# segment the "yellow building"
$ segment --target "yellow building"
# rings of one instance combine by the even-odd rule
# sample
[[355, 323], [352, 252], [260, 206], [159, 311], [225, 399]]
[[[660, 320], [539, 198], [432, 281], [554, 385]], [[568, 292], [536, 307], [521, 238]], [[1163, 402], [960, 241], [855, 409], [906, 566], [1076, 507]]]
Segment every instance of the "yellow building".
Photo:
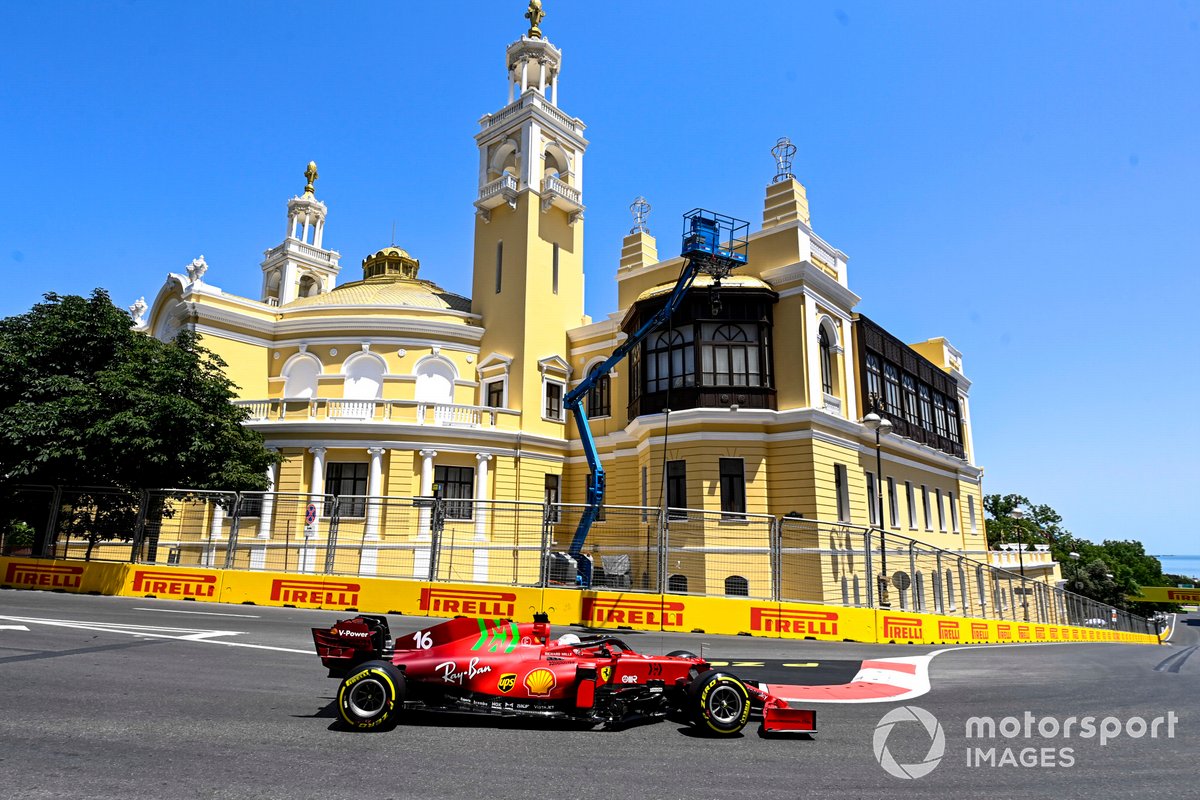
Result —
[[[472, 298], [445, 292], [421, 270], [418, 255], [390, 246], [362, 259], [362, 275], [345, 281], [338, 252], [326, 247], [326, 206], [316, 198], [316, 164], [309, 164], [305, 192], [287, 202], [286, 236], [265, 254], [259, 298], [234, 297], [206, 281], [203, 258], [168, 279], [149, 309], [133, 309], [140, 329], [164, 339], [187, 327], [224, 358], [254, 427], [283, 458], [271, 479], [278, 493], [377, 497], [426, 496], [439, 484], [445, 497], [507, 503], [582, 502], [587, 471], [579, 436], [564, 411], [563, 396], [665, 300], [681, 269], [680, 257], [659, 258], [657, 242], [645, 225], [646, 204], [636, 204], [635, 231], [624, 238], [619, 264], [591, 265], [593, 280], [617, 279], [618, 309], [597, 322], [584, 315], [584, 124], [556, 104], [562, 54], [534, 28], [507, 47], [508, 103], [480, 121]], [[945, 550], [984, 556], [981, 469], [975, 465], [963, 355], [942, 338], [906, 345], [856, 313], [846, 254], [813, 231], [805, 187], [790, 173], [791, 147], [782, 139], [775, 151], [780, 169], [766, 184], [760, 228], [750, 234], [749, 263], [715, 289], [702, 277], [668, 327], [653, 334], [603, 382], [588, 402], [594, 435], [608, 474], [608, 509], [589, 541], [634, 556], [634, 575], [660, 569], [664, 589], [766, 596], [779, 593], [762, 552], [774, 531], [764, 514], [792, 520], [794, 547], [831, 551], [835, 557], [796, 554], [791, 567], [825, 577], [804, 599], [856, 598], [868, 587], [839, 583], [838, 551], [852, 549], [850, 525], [871, 526]], [[497, 505], [460, 523], [475, 548], [460, 576], [485, 581], [514, 566], [498, 543], [518, 536]], [[362, 541], [404, 540], [402, 572], [425, 569], [429, 554], [418, 546], [429, 520], [417, 511], [411, 531], [368, 501], [356, 516]], [[653, 555], [645, 540], [650, 512], [620, 506], [688, 508], [695, 529], [674, 525], [679, 558]], [[320, 540], [321, 528], [264, 501], [256, 537]], [[877, 478], [875, 433], [860, 422], [874, 407], [893, 422], [893, 433], [881, 436], [882, 481]], [[565, 550], [572, 529], [570, 508], [548, 520], [552, 545]], [[803, 524], [811, 519], [848, 524], [840, 534]]]

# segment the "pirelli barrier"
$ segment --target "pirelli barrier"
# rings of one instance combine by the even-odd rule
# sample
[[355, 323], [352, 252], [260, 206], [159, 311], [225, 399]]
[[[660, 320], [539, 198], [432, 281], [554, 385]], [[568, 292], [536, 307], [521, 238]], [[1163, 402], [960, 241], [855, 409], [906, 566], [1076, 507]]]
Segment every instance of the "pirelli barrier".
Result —
[[436, 617], [475, 616], [526, 619], [543, 610], [555, 624], [576, 624], [594, 628], [743, 635], [773, 638], [915, 644], [1108, 642], [1158, 644], [1158, 636], [1100, 628], [978, 619], [887, 610], [743, 599], [446, 583], [392, 579], [223, 570], [202, 568], [0, 557], [0, 587], [318, 609], [347, 610]]

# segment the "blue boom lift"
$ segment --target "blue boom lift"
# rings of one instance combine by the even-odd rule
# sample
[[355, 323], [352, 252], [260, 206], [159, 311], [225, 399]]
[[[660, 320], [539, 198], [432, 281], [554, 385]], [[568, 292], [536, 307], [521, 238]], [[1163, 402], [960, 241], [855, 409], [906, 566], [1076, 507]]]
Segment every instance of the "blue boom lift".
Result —
[[603, 362], [566, 395], [565, 404], [573, 416], [580, 434], [589, 470], [585, 505], [568, 553], [577, 562], [580, 582], [584, 588], [591, 586], [593, 569], [591, 558], [583, 554], [582, 549], [592, 526], [600, 512], [604, 500], [606, 480], [605, 470], [600, 462], [585, 410], [586, 398], [602, 377], [606, 375], [652, 332], [670, 319], [680, 305], [699, 273], [712, 275], [714, 288], [734, 269], [747, 263], [748, 222], [701, 209], [694, 209], [684, 215], [684, 231], [681, 255], [685, 262], [676, 284], [664, 305], [651, 318], [647, 320]]

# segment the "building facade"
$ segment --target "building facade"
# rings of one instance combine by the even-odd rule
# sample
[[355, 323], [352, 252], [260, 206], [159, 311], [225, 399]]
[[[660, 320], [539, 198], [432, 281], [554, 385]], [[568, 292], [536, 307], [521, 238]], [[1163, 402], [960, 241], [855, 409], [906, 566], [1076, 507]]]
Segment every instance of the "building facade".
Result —
[[[284, 238], [264, 254], [260, 297], [234, 297], [208, 282], [203, 258], [168, 279], [150, 306], [134, 306], [136, 325], [164, 339], [187, 327], [226, 361], [252, 425], [283, 460], [270, 476], [275, 491], [300, 495], [406, 497], [430, 495], [436, 483], [447, 499], [582, 503], [587, 471], [578, 432], [564, 411], [564, 395], [664, 302], [682, 267], [680, 257], [662, 258], [642, 216], [622, 244], [620, 264], [592, 267], [602, 281], [615, 272], [619, 307], [600, 321], [584, 316], [585, 125], [557, 106], [561, 53], [535, 27], [506, 48], [507, 104], [482, 118], [475, 136], [479, 157], [471, 299], [447, 292], [422, 273], [419, 258], [393, 246], [364, 257], [361, 277], [346, 281], [339, 253], [326, 246], [327, 206], [316, 197], [317, 165], [309, 164], [304, 192], [288, 201]], [[700, 278], [680, 311], [602, 381], [587, 403], [596, 442], [608, 473], [609, 505], [684, 508], [711, 522], [700, 536], [736, 543], [755, 514], [875, 526], [943, 549], [981, 555], [985, 548], [980, 470], [972, 447], [969, 389], [961, 354], [943, 338], [907, 345], [855, 311], [860, 299], [850, 287], [847, 255], [814, 232], [804, 187], [784, 160], [766, 185], [760, 227], [750, 234], [749, 263], [719, 285]], [[675, 589], [727, 584], [701, 562], [671, 569]], [[875, 434], [860, 421], [874, 409], [895, 426], [880, 442], [878, 474]], [[363, 537], [413, 536], [373, 518], [365, 504]], [[478, 542], [493, 541], [496, 521], [479, 516], [466, 521]], [[280, 518], [262, 510], [261, 537], [278, 538]], [[473, 577], [487, 581], [496, 559], [474, 559]], [[594, 539], [619, 536], [599, 521]]]

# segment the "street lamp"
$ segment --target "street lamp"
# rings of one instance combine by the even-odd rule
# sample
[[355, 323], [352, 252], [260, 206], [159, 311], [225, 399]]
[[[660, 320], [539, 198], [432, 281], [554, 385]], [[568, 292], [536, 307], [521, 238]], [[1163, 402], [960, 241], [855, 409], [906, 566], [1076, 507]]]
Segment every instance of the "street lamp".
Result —
[[[1021, 586], [1024, 621], [1029, 622], [1028, 595], [1027, 597], [1028, 588], [1026, 585], [1025, 573], [1023, 563], [1023, 553], [1025, 546], [1022, 537], [1022, 530], [1018, 523], [1018, 546], [1019, 566], [1021, 578]], [[1025, 518], [1025, 512], [1018, 508], [1014, 508], [1009, 512], [1008, 516], [1019, 523]]]
[[875, 444], [877, 467], [876, 473], [877, 517], [881, 546], [881, 572], [878, 578], [880, 608], [890, 608], [888, 597], [888, 585], [889, 581], [887, 567], [886, 530], [884, 526], [883, 483], [881, 463], [881, 436], [890, 433], [893, 427], [892, 423], [886, 418], [873, 411], [862, 418], [862, 424], [875, 433]]

